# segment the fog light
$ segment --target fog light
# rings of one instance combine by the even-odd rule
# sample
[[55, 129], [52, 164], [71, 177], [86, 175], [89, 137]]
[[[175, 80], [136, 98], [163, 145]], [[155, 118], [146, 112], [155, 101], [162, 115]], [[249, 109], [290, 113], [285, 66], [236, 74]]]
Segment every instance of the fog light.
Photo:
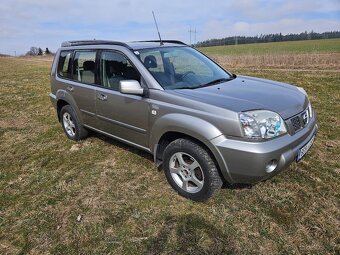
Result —
[[266, 167], [265, 170], [267, 173], [270, 173], [276, 169], [278, 162], [276, 159], [274, 159], [270, 161], [269, 162]]

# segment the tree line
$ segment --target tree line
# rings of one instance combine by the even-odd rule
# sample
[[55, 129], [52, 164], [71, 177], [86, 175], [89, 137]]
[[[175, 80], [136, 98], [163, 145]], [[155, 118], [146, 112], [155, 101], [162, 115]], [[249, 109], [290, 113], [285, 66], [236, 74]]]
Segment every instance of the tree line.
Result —
[[310, 40], [323, 39], [340, 38], [340, 31], [333, 31], [329, 32], [317, 33], [313, 31], [309, 32], [305, 31], [305, 32], [298, 34], [292, 34], [282, 35], [282, 33], [270, 34], [264, 34], [253, 36], [235, 36], [227, 37], [220, 39], [211, 39], [196, 43], [194, 47], [208, 47], [212, 46], [233, 45], [241, 44], [262, 43], [272, 42], [291, 41]]
[[35, 56], [44, 55], [44, 54], [46, 55], [53, 54], [48, 48], [44, 49], [46, 50], [44, 51], [39, 47], [40, 48], [33, 46], [29, 48], [31, 49], [24, 55], [31, 56]]

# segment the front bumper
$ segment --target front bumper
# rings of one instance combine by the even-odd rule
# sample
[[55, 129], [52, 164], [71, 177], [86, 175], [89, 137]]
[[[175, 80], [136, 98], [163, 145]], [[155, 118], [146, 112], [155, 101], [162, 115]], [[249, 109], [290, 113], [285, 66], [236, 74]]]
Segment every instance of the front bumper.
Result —
[[[251, 142], [242, 140], [230, 139], [224, 136], [220, 136], [211, 140], [221, 157], [223, 157], [224, 167], [220, 167], [223, 175], [229, 181], [233, 183], [238, 183], [253, 184], [271, 177], [277, 174], [289, 166], [292, 162], [296, 160], [298, 154], [298, 150], [306, 144], [312, 137], [316, 135], [318, 128], [315, 117], [313, 118], [307, 126], [296, 134], [292, 135], [287, 134], [277, 138], [263, 142]], [[277, 161], [277, 165], [275, 169], [269, 173], [266, 171], [266, 167], [271, 160]]]

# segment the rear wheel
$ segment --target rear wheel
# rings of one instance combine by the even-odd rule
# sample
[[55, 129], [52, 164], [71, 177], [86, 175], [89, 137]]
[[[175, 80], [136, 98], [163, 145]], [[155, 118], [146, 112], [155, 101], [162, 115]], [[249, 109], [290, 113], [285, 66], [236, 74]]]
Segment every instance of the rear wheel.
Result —
[[60, 117], [61, 123], [65, 133], [69, 139], [73, 140], [78, 141], [85, 138], [88, 134], [87, 130], [81, 125], [77, 116], [73, 108], [69, 105], [66, 105], [61, 109], [60, 113]]
[[204, 201], [211, 197], [214, 193], [220, 189], [222, 185], [222, 181], [214, 162], [207, 150], [197, 143], [190, 140], [181, 138], [174, 141], [169, 144], [164, 151], [163, 162], [166, 177], [171, 186], [181, 195], [195, 201]]

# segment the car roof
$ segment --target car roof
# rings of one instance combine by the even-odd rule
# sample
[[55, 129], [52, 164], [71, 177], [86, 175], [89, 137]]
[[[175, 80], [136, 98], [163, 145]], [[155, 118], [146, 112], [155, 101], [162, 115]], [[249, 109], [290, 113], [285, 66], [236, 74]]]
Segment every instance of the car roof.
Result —
[[187, 46], [186, 44], [180, 41], [172, 40], [165, 40], [161, 41], [157, 40], [146, 41], [142, 41], [126, 42], [128, 43], [118, 41], [100, 40], [83, 40], [81, 41], [67, 41], [62, 43], [61, 46], [63, 48], [67, 47], [80, 46], [86, 46], [111, 45], [117, 45], [125, 47], [130, 49], [131, 50], [137, 50], [150, 48], [169, 47]]
[[140, 49], [153, 48], [165, 47], [169, 47], [173, 46], [174, 47], [183, 46], [187, 46], [186, 44], [180, 41], [170, 40], [165, 40], [167, 41], [162, 41], [162, 45], [160, 42], [161, 41], [138, 41], [126, 43], [133, 49], [136, 50]]

